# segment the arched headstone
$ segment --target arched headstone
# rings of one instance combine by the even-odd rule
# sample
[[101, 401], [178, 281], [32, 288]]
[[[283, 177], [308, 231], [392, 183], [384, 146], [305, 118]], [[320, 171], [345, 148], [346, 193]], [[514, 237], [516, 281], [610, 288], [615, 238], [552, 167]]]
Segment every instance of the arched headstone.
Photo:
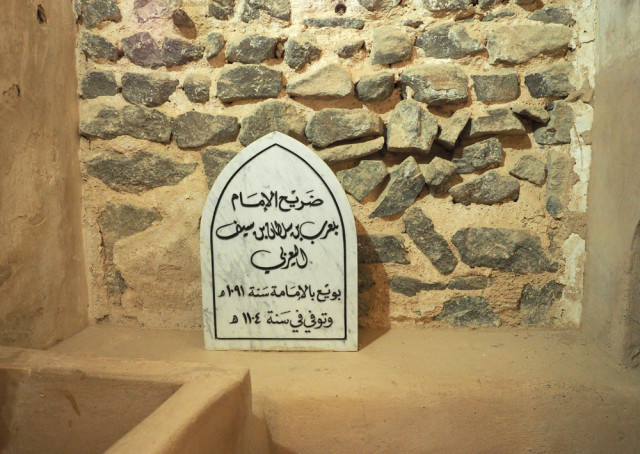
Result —
[[315, 153], [299, 142], [281, 133], [273, 132], [256, 141], [241, 152], [223, 169], [210, 191], [201, 220], [201, 252], [205, 346], [209, 349], [276, 350], [357, 350], [357, 257], [355, 225], [351, 209], [343, 190], [332, 171]]

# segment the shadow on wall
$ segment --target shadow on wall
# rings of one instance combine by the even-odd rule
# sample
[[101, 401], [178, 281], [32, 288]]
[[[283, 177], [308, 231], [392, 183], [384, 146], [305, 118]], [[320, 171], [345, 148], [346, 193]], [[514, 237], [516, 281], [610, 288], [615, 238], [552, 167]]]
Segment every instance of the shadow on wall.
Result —
[[624, 342], [625, 346], [624, 359], [625, 364], [631, 367], [635, 367], [640, 365], [640, 221], [636, 227], [632, 244], [632, 248], [630, 270], [630, 277], [627, 312], [626, 311], [624, 324], [625, 335]]

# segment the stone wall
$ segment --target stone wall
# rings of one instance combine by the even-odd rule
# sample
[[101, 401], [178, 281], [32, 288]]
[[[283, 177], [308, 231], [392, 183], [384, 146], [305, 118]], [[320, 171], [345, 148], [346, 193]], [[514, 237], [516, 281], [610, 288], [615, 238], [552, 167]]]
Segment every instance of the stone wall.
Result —
[[246, 145], [275, 129], [309, 144], [335, 171], [351, 201], [359, 235], [359, 319], [362, 326], [379, 327], [412, 323], [477, 327], [514, 326], [574, 326], [580, 323], [593, 77], [594, 8], [590, 0], [413, 0], [290, 1], [286, 0], [76, 0], [80, 97], [86, 238], [93, 292], [89, 315], [94, 321], [143, 326], [192, 328], [201, 324], [198, 222], [209, 188], [224, 164]]

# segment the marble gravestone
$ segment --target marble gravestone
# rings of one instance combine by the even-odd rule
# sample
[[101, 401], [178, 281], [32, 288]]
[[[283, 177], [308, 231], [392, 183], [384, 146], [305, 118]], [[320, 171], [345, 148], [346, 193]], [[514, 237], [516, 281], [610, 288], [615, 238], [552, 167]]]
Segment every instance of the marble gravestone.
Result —
[[350, 206], [343, 190], [330, 168], [312, 151], [298, 141], [278, 132], [273, 132], [254, 142], [241, 152], [223, 169], [210, 191], [201, 220], [201, 256], [205, 345], [207, 349], [274, 350], [318, 350], [357, 351], [357, 257], [355, 223]]

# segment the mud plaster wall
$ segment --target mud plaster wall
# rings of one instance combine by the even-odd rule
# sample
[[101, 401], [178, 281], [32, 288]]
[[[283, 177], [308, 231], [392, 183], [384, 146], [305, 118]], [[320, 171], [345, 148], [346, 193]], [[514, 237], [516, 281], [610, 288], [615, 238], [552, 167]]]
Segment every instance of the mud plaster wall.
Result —
[[82, 185], [77, 152], [79, 145], [77, 130], [78, 115], [74, 53], [75, 40], [73, 14], [65, 2], [49, 1], [11, 0], [4, 3], [0, 22], [3, 38], [0, 44], [0, 127], [2, 133], [0, 184], [0, 204], [2, 212], [0, 225], [0, 344], [28, 347], [46, 347], [77, 332], [86, 325], [87, 287], [82, 241], [81, 202]]
[[629, 360], [632, 332], [637, 332], [638, 321], [628, 317], [633, 314], [631, 293], [632, 245], [640, 217], [639, 189], [640, 185], [640, 155], [639, 150], [640, 134], [637, 127], [636, 114], [640, 100], [640, 79], [638, 72], [640, 41], [640, 25], [631, 18], [640, 12], [640, 6], [637, 2], [623, 1], [601, 2], [599, 7], [598, 66], [598, 92], [594, 125], [594, 151], [588, 215], [589, 228], [588, 245], [588, 257], [585, 288], [585, 330], [610, 347], [619, 360]]
[[[538, 325], [569, 327], [580, 325], [585, 244], [586, 190], [589, 177], [595, 42], [595, 1], [402, 1], [360, 2], [262, 1], [76, 0], [81, 143], [80, 152], [84, 178], [84, 224], [91, 285], [90, 320], [95, 323], [188, 328], [202, 326], [198, 232], [200, 214], [210, 186], [221, 165], [253, 139], [243, 134], [279, 129], [313, 146], [337, 172], [356, 168], [363, 161], [377, 161], [376, 169], [391, 173], [360, 201], [349, 195], [360, 236], [360, 325], [375, 327], [416, 323], [459, 326]], [[468, 174], [452, 163], [454, 157], [463, 158], [462, 148], [496, 137], [504, 155], [492, 163], [483, 153]], [[543, 179], [533, 183], [509, 174], [524, 155], [535, 157], [534, 168], [544, 167]], [[344, 187], [352, 194], [374, 177], [368, 167]], [[384, 70], [391, 75], [391, 91], [385, 93], [385, 79], [367, 86], [360, 79], [376, 80]], [[379, 217], [370, 217], [386, 200], [397, 212]], [[472, 117], [457, 130], [451, 114], [465, 111]], [[462, 99], [453, 88], [461, 70], [464, 88]], [[406, 213], [412, 213], [416, 227], [411, 235], [406, 226]], [[495, 75], [483, 89], [474, 75]], [[278, 39], [275, 48], [264, 38], [241, 39], [254, 34]], [[318, 139], [319, 131], [337, 131], [337, 138]], [[336, 111], [324, 119], [318, 112], [326, 108], [351, 109]], [[447, 23], [456, 31], [429, 35]], [[408, 113], [393, 114], [405, 97]], [[439, 75], [428, 74], [431, 67], [447, 64]], [[284, 104], [275, 106], [263, 100], [273, 96]], [[428, 238], [424, 252], [417, 244], [420, 236]], [[209, 114], [196, 117], [180, 116], [191, 111]], [[497, 118], [487, 121], [491, 109], [499, 109]], [[392, 27], [376, 37], [373, 32], [387, 25]], [[429, 84], [434, 85], [437, 99], [429, 97]], [[452, 244], [457, 231], [462, 244]], [[416, 175], [416, 167], [430, 176]]]

